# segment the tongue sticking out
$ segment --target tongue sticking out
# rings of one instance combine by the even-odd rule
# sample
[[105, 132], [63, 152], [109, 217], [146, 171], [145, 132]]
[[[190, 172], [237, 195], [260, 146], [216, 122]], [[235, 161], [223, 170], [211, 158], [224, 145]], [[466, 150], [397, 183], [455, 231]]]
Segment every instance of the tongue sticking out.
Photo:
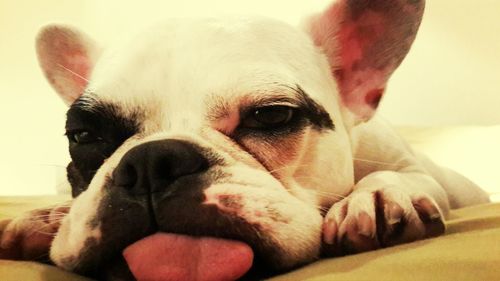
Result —
[[131, 271], [137, 280], [159, 281], [180, 280], [205, 281], [223, 281], [236, 280], [245, 274], [252, 267], [253, 257], [253, 251], [247, 244], [237, 241], [206, 237], [195, 237], [177, 234], [157, 233], [134, 243], [126, 248], [123, 253], [126, 261]]

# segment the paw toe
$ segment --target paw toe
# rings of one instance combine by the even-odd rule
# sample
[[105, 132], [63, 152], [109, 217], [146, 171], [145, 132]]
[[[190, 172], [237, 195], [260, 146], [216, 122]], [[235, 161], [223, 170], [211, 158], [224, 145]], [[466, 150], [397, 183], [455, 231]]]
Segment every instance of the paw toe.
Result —
[[376, 249], [380, 247], [376, 234], [376, 228], [375, 219], [365, 212], [360, 212], [357, 216], [353, 216], [346, 220], [345, 233], [341, 237], [340, 242], [343, 253], [349, 253], [347, 254], [358, 253], [368, 251]]
[[323, 242], [329, 245], [330, 245], [334, 244], [337, 234], [338, 227], [336, 221], [332, 219], [325, 219], [322, 228]]
[[445, 225], [441, 214], [435, 203], [428, 198], [424, 198], [413, 201], [413, 205], [420, 219], [425, 227], [425, 237], [433, 237], [441, 235], [445, 232]]

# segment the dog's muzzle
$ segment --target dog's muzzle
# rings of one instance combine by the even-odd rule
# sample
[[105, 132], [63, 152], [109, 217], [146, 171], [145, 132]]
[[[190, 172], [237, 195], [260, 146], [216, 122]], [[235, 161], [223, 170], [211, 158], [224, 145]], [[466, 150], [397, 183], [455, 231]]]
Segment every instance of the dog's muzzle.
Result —
[[[231, 214], [224, 213], [216, 205], [206, 204], [204, 191], [217, 181], [226, 177], [221, 168], [225, 164], [215, 153], [187, 141], [171, 139], [143, 143], [126, 152], [106, 182], [103, 191], [103, 197], [98, 206], [96, 216], [90, 223], [91, 227], [98, 227], [101, 234], [100, 239], [88, 239], [85, 249], [79, 254], [78, 260], [68, 260], [76, 265], [73, 270], [82, 274], [99, 277], [103, 271], [115, 275], [112, 271], [120, 271], [127, 270], [122, 252], [130, 253], [125, 257], [129, 268], [133, 271], [139, 268], [140, 272], [134, 272], [135, 275], [144, 273], [143, 267], [144, 261], [172, 260], [178, 262], [187, 256], [185, 252], [180, 256], [175, 256], [176, 252], [180, 253], [185, 249], [195, 249], [209, 247], [213, 249], [226, 249], [219, 256], [236, 254], [230, 265], [220, 268], [238, 269], [236, 274], [244, 274], [252, 265], [253, 253], [272, 263], [279, 258], [272, 253], [275, 246], [273, 241], [264, 241], [259, 227]], [[214, 260], [206, 260], [208, 264], [218, 262]], [[161, 248], [170, 247], [168, 252]], [[150, 249], [144, 253], [142, 249]]]

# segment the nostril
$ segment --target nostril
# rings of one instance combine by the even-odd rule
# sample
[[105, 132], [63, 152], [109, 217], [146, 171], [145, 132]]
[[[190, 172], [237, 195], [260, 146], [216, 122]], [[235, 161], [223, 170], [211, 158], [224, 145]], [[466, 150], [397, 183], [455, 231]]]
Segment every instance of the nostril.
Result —
[[137, 183], [138, 179], [138, 174], [136, 169], [133, 165], [127, 164], [123, 165], [120, 165], [117, 169], [116, 168], [113, 174], [113, 182], [115, 186], [120, 186], [129, 189], [133, 188]]
[[190, 154], [189, 157], [185, 157], [179, 158], [172, 155], [168, 155], [157, 160], [154, 165], [154, 177], [158, 180], [172, 181], [180, 177], [189, 175], [193, 174], [207, 170], [209, 165], [206, 159], [202, 155], [194, 154]]

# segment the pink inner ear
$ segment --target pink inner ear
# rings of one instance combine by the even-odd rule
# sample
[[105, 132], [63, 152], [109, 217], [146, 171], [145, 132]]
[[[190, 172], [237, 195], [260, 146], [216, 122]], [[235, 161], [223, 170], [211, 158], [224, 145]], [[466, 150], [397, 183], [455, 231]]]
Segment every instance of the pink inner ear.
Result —
[[84, 50], [80, 49], [71, 49], [65, 50], [66, 54], [63, 57], [62, 64], [58, 65], [64, 70], [62, 71], [67, 71], [72, 74], [71, 76], [74, 83], [83, 90], [86, 86], [88, 82], [89, 73], [91, 67], [89, 61], [88, 56]]
[[374, 12], [371, 9], [357, 15], [357, 18], [352, 17], [344, 21], [338, 34], [338, 38], [340, 46], [340, 53], [339, 53], [341, 68], [333, 72], [338, 82], [340, 92], [344, 94], [344, 102], [356, 113], [364, 118], [370, 117], [378, 106], [383, 95], [388, 78], [395, 68], [392, 61], [383, 56], [389, 56], [392, 54], [383, 54], [391, 50], [383, 50], [385, 44], [377, 44], [384, 40], [384, 36], [388, 36], [390, 23], [387, 23], [387, 18], [385, 14]]
[[37, 48], [40, 64], [45, 73], [46, 77], [59, 94], [68, 105], [72, 103], [82, 95], [88, 83], [89, 76], [94, 64], [95, 48], [86, 36], [70, 28], [57, 26], [50, 26], [41, 31], [37, 44]]
[[311, 22], [311, 32], [316, 44], [322, 47], [329, 60], [333, 74], [337, 81], [342, 100], [349, 109], [363, 119], [367, 119], [373, 115], [383, 95], [389, 77], [402, 61], [409, 50], [417, 31], [423, 11], [423, 1], [383, 0], [362, 0], [354, 1], [340, 0]]
[[[352, 69], [360, 66], [355, 64], [362, 62], [365, 57], [365, 51], [384, 34], [386, 27], [384, 24], [384, 17], [378, 13], [368, 11], [363, 14], [355, 21], [351, 19], [344, 22], [342, 27], [338, 34], [338, 38], [341, 48], [340, 52], [341, 64], [343, 68]], [[330, 15], [334, 17], [337, 15]]]
[[54, 69], [48, 72], [49, 78], [54, 84], [64, 89], [65, 93], [64, 99], [73, 101], [79, 97], [82, 94], [88, 83], [88, 79], [92, 65], [85, 47], [81, 45], [79, 41], [75, 41], [74, 35], [73, 37], [63, 33], [54, 39], [51, 52], [50, 53]]

